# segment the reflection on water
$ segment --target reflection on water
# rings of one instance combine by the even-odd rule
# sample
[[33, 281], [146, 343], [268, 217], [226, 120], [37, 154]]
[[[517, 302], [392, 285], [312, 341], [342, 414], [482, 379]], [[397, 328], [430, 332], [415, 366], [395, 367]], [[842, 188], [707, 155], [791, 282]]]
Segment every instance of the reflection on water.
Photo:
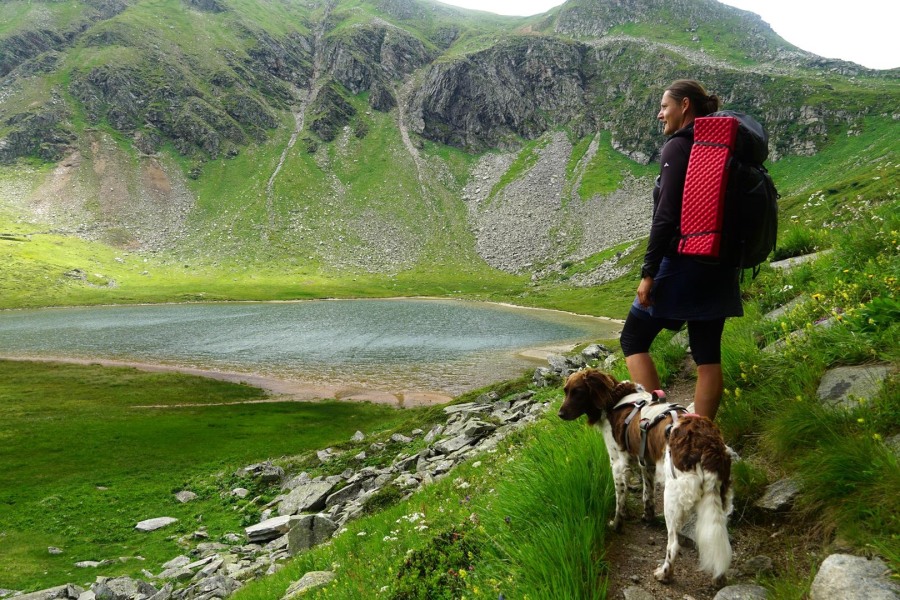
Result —
[[519, 354], [524, 349], [581, 342], [614, 337], [621, 326], [614, 322], [563, 313], [453, 300], [373, 300], [310, 301], [287, 303], [234, 303], [46, 309], [0, 312], [0, 354], [114, 359], [250, 373], [296, 381], [364, 385], [377, 389], [414, 389], [458, 393], [518, 375], [537, 363]]

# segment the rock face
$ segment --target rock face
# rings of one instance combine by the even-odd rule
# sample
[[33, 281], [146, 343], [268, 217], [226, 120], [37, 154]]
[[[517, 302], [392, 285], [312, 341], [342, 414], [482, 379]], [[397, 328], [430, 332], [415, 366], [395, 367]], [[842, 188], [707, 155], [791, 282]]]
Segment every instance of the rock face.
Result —
[[415, 130], [425, 137], [452, 145], [473, 148], [502, 146], [520, 136], [530, 139], [540, 136], [551, 124], [567, 122], [583, 111], [583, 82], [582, 71], [586, 47], [550, 38], [523, 37], [505, 40], [493, 47], [460, 60], [432, 64], [424, 76], [423, 83], [412, 100], [412, 111], [418, 118]]

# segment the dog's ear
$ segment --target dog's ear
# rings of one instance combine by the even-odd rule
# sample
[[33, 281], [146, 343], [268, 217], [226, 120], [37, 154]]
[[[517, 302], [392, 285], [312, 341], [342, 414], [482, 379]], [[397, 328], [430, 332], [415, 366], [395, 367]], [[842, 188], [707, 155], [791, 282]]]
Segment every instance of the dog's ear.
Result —
[[591, 390], [596, 406], [604, 410], [612, 397], [612, 392], [618, 383], [612, 376], [595, 369], [588, 369], [584, 371], [584, 380], [590, 390]]
[[613, 389], [612, 394], [615, 399], [620, 399], [627, 395], [637, 392], [637, 385], [630, 381], [624, 381], [616, 384], [615, 388]]

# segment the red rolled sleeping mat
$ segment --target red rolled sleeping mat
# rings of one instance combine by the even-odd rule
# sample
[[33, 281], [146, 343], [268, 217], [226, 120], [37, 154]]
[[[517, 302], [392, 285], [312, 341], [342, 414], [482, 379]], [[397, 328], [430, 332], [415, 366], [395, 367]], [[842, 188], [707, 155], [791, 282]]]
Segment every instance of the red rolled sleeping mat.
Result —
[[728, 163], [733, 151], [739, 123], [735, 117], [701, 117], [694, 120], [694, 141], [689, 159], [683, 196], [681, 220], [681, 237], [678, 247], [679, 253], [713, 259], [719, 257], [724, 213], [725, 196], [728, 179]]

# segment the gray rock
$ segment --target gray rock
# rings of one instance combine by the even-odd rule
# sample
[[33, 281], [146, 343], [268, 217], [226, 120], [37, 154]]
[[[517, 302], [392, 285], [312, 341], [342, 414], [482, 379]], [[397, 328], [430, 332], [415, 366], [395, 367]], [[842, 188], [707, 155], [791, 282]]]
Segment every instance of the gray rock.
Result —
[[176, 500], [180, 503], [187, 503], [194, 500], [198, 497], [196, 493], [189, 491], [184, 490], [177, 493], [175, 495]]
[[58, 555], [63, 554], [63, 550], [59, 548], [54, 546], [50, 546], [49, 548], [48, 546], [48, 553], [52, 555]]
[[412, 438], [406, 436], [398, 433], [391, 435], [391, 441], [399, 443], [407, 444], [411, 442]]
[[425, 435], [424, 440], [427, 443], [431, 443], [442, 433], [444, 429], [444, 425], [436, 425]]
[[590, 344], [582, 350], [581, 354], [584, 359], [588, 361], [593, 360], [598, 360], [610, 355], [610, 350], [604, 346], [599, 344]]
[[268, 461], [260, 463], [256, 463], [243, 468], [236, 472], [236, 476], [248, 476], [265, 483], [280, 482], [284, 477], [284, 470]]
[[154, 531], [172, 524], [178, 522], [178, 519], [170, 517], [159, 517], [142, 521], [136, 524], [135, 529], [146, 532]]
[[488, 403], [477, 403], [471, 402], [469, 403], [465, 403], [448, 406], [443, 409], [444, 414], [451, 415], [463, 412], [470, 413], [489, 412], [493, 406]]
[[321, 515], [303, 515], [295, 524], [288, 533], [287, 539], [288, 545], [288, 553], [292, 556], [330, 539], [339, 526], [335, 522]]
[[871, 559], [845, 554], [833, 554], [824, 560], [810, 588], [810, 600], [897, 600], [900, 596], [900, 584], [890, 578], [890, 569], [878, 558]]
[[318, 511], [324, 508], [327, 496], [329, 495], [334, 487], [334, 483], [330, 483], [326, 481], [313, 481], [295, 488], [279, 505], [278, 510], [278, 515], [289, 515], [301, 512], [309, 512]]
[[188, 581], [194, 577], [194, 572], [186, 567], [177, 567], [164, 570], [157, 575], [157, 579], [180, 581]]
[[360, 431], [358, 431], [352, 436], [351, 441], [358, 442], [362, 442], [365, 438], [365, 434]]
[[900, 457], [900, 433], [891, 436], [885, 440], [885, 443], [890, 450], [897, 456]]
[[495, 430], [498, 427], [494, 424], [474, 419], [467, 423], [462, 433], [465, 436], [473, 438], [479, 438], [484, 436]]
[[242, 499], [247, 497], [251, 492], [247, 489], [242, 487], [238, 487], [231, 490], [231, 495]]
[[77, 568], [96, 568], [103, 564], [99, 561], [87, 560], [85, 561], [78, 561], [73, 565]]
[[625, 600], [655, 600], [654, 596], [650, 593], [642, 588], [635, 586], [629, 586], [623, 590], [623, 595]]
[[292, 527], [300, 518], [292, 515], [285, 515], [266, 520], [260, 523], [246, 528], [245, 532], [248, 538], [251, 542], [266, 541], [274, 539], [289, 532]]
[[784, 316], [794, 309], [804, 303], [807, 299], [806, 295], [801, 295], [792, 299], [783, 305], [772, 310], [762, 317], [764, 320], [773, 321], [777, 320]]
[[545, 367], [536, 368], [531, 381], [538, 387], [549, 387], [559, 382], [559, 375], [552, 369]]
[[771, 262], [770, 265], [772, 268], [786, 271], [790, 271], [795, 267], [805, 263], [812, 262], [830, 253], [832, 250], [825, 250], [823, 251], [790, 258], [779, 261]]
[[137, 598], [147, 598], [156, 594], [159, 590], [149, 583], [127, 577], [118, 577], [95, 583], [91, 588], [95, 595], [97, 600], [133, 600]]
[[800, 487], [798, 482], [791, 478], [786, 478], [769, 485], [763, 495], [755, 504], [759, 508], [775, 511], [781, 511], [790, 508], [800, 491]]
[[178, 568], [186, 566], [192, 562], [190, 558], [181, 554], [180, 556], [174, 558], [167, 562], [162, 565], [163, 568]]
[[349, 484], [337, 491], [327, 497], [325, 503], [325, 507], [327, 508], [348, 502], [357, 497], [362, 488], [362, 485], [358, 483]]
[[291, 600], [301, 595], [310, 589], [328, 584], [335, 579], [335, 573], [328, 571], [315, 571], [304, 574], [301, 579], [291, 584], [281, 600]]
[[204, 579], [193, 586], [186, 588], [184, 598], [200, 600], [210, 600], [213, 598], [225, 598], [230, 595], [241, 586], [240, 582], [231, 577], [223, 575], [218, 575]]
[[442, 454], [450, 454], [455, 452], [470, 445], [476, 441], [474, 438], [466, 435], [460, 435], [446, 440], [442, 440], [434, 444], [434, 450]]
[[556, 354], [550, 354], [547, 356], [547, 360], [552, 370], [558, 373], [563, 373], [569, 369], [569, 364], [567, 360], [564, 356]]
[[334, 451], [330, 448], [327, 448], [323, 450], [317, 451], [317, 457], [320, 462], [324, 463], [331, 459], [334, 455]]
[[890, 374], [893, 368], [889, 365], [862, 365], [858, 366], [840, 367], [827, 371], [820, 382], [817, 392], [818, 398], [825, 404], [832, 407], [840, 407], [853, 408], [859, 405], [857, 399], [870, 399], [878, 393], [884, 381]]
[[762, 586], [750, 584], [741, 584], [737, 585], [728, 586], [719, 590], [713, 600], [766, 600], [768, 596], [767, 590]]
[[774, 573], [774, 564], [772, 558], [762, 555], [757, 555], [747, 560], [742, 564], [740, 569], [742, 573], [748, 576], [768, 575]]
[[[25, 594], [15, 596], [16, 600], [51, 600], [59, 598], [64, 598], [68, 588], [67, 584]], [[10, 590], [1, 590], [4, 592], [15, 593]]]

